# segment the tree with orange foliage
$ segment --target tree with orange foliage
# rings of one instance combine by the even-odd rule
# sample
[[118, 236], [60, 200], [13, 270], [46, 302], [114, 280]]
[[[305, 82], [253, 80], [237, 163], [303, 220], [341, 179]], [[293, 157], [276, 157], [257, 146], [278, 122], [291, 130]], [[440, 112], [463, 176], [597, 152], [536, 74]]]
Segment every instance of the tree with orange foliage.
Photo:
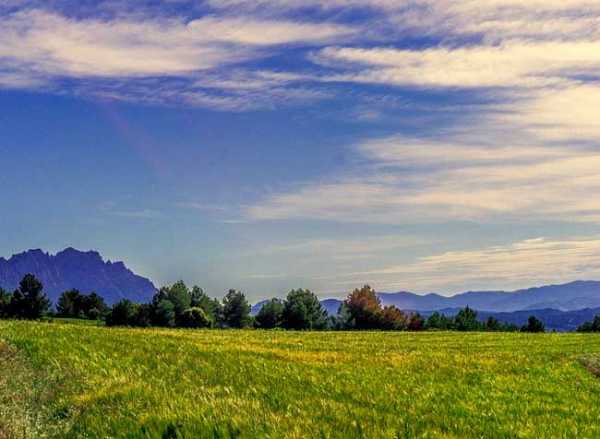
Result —
[[381, 314], [382, 318], [382, 329], [391, 330], [405, 330], [408, 325], [408, 316], [394, 305], [384, 307]]
[[366, 285], [359, 289], [355, 289], [345, 300], [345, 304], [356, 329], [380, 329], [382, 322], [382, 309], [380, 300], [373, 289], [370, 286]]

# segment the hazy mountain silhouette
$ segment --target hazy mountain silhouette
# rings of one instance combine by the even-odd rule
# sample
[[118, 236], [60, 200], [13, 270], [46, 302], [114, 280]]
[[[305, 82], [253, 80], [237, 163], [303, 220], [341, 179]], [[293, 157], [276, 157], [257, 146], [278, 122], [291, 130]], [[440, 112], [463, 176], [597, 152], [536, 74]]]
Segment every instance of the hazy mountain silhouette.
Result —
[[407, 292], [391, 293], [380, 293], [379, 295], [384, 305], [395, 305], [402, 309], [408, 309], [422, 311], [450, 308], [458, 308], [469, 306], [480, 311], [503, 312], [508, 312], [531, 309], [554, 309], [564, 311], [570, 311], [588, 308], [595, 308], [600, 307], [600, 281], [576, 281], [560, 285], [553, 285], [524, 289], [512, 292], [498, 291], [473, 291], [446, 297], [436, 294], [430, 294], [422, 296]]
[[[430, 311], [459, 309], [468, 306], [477, 310], [496, 313], [532, 310], [543, 310], [572, 311], [595, 308], [600, 308], [600, 281], [576, 281], [566, 284], [537, 287], [510, 292], [502, 291], [487, 291], [467, 292], [448, 297], [437, 294], [420, 295], [408, 292], [386, 293], [377, 293], [383, 305], [394, 305], [403, 310], [425, 312]], [[329, 314], [335, 314], [343, 301], [339, 299], [326, 299], [320, 302]], [[255, 313], [260, 309], [261, 304], [256, 304]]]
[[104, 261], [100, 254], [95, 251], [82, 252], [72, 248], [68, 248], [54, 255], [48, 254], [39, 249], [31, 250], [15, 255], [8, 259], [0, 258], [0, 286], [7, 290], [13, 291], [25, 274], [31, 273], [40, 279], [44, 286], [44, 291], [54, 303], [63, 291], [74, 288], [86, 293], [94, 291], [104, 297], [107, 303], [111, 304], [121, 299], [126, 298], [138, 302], [146, 302], [150, 300], [156, 289], [151, 281], [134, 273], [125, 266], [123, 262]]

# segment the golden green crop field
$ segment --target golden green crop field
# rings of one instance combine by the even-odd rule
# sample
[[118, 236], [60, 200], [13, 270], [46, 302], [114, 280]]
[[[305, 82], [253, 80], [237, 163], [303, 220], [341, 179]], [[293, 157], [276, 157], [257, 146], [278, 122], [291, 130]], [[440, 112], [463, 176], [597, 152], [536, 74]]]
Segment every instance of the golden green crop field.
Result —
[[600, 437], [600, 379], [597, 375], [600, 350], [600, 335], [583, 334], [460, 333], [444, 332], [310, 332], [239, 330], [128, 329], [63, 323], [0, 321], [0, 437], [147, 438], [257, 438], [365, 437], [369, 438], [572, 437]]

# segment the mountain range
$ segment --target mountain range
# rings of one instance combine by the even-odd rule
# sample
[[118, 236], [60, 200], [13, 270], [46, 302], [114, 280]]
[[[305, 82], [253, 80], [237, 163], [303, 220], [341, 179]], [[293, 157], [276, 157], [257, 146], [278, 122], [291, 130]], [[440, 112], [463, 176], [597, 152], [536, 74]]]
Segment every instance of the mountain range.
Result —
[[[467, 306], [481, 311], [496, 312], [508, 312], [528, 310], [553, 309], [560, 311], [571, 311], [589, 308], [600, 308], [600, 281], [576, 281], [569, 283], [524, 289], [511, 292], [499, 291], [475, 291], [467, 292], [448, 297], [433, 293], [425, 295], [420, 295], [408, 292], [386, 293], [377, 293], [383, 305], [394, 305], [401, 309], [421, 312], [460, 308]], [[335, 313], [342, 301], [338, 299], [327, 299], [321, 302], [329, 313]]]
[[[526, 323], [529, 316], [534, 315], [545, 323], [547, 330], [572, 331], [584, 322], [593, 320], [594, 316], [600, 314], [600, 281], [576, 281], [570, 283], [537, 287], [510, 292], [500, 291], [475, 291], [463, 293], [448, 297], [437, 294], [418, 295], [411, 292], [377, 293], [383, 305], [393, 305], [408, 312], [419, 312], [426, 317], [436, 311], [452, 317], [460, 309], [468, 306], [478, 311], [478, 318], [483, 321], [491, 316], [502, 322], [512, 323], [520, 326]], [[343, 301], [339, 299], [331, 298], [320, 302], [329, 315], [335, 315]], [[252, 314], [257, 314], [265, 300], [252, 306]]]
[[126, 267], [123, 262], [104, 261], [100, 254], [95, 251], [83, 252], [72, 248], [68, 248], [53, 255], [38, 249], [28, 251], [14, 255], [8, 259], [0, 258], [0, 286], [5, 289], [11, 291], [15, 289], [25, 274], [32, 273], [44, 284], [44, 291], [54, 303], [62, 292], [74, 288], [84, 293], [95, 292], [103, 297], [108, 304], [112, 304], [124, 298], [139, 302], [148, 302], [157, 290], [151, 281], [134, 273]]
[[[449, 315], [466, 306], [477, 309], [481, 318], [492, 315], [500, 320], [520, 324], [531, 314], [542, 316], [550, 329], [570, 330], [600, 311], [600, 281], [576, 281], [569, 283], [524, 289], [511, 292], [501, 291], [471, 291], [448, 297], [433, 293], [422, 295], [407, 292], [377, 293], [383, 305], [394, 305], [403, 310], [420, 312], [425, 315], [435, 311], [441, 311]], [[42, 281], [47, 295], [54, 303], [63, 291], [74, 288], [86, 293], [93, 291], [103, 296], [108, 304], [112, 304], [123, 298], [138, 302], [148, 302], [157, 289], [151, 281], [134, 273], [121, 262], [105, 261], [97, 251], [83, 252], [70, 247], [53, 255], [40, 250], [31, 250], [14, 255], [8, 259], [0, 258], [0, 286], [9, 291], [13, 291], [26, 273], [33, 273]], [[340, 299], [331, 298], [321, 302], [329, 314], [335, 314], [342, 303]], [[257, 314], [264, 301], [252, 306], [252, 314]]]

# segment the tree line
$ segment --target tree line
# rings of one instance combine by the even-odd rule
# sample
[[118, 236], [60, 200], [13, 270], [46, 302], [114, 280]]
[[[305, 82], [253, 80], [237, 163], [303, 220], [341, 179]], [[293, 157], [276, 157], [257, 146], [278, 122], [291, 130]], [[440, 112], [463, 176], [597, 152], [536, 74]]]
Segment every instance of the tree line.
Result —
[[[265, 302], [255, 316], [251, 316], [251, 306], [242, 292], [231, 289], [221, 301], [210, 297], [198, 285], [189, 289], [183, 281], [160, 288], [149, 303], [137, 303], [124, 299], [109, 307], [97, 293], [83, 294], [75, 289], [63, 292], [58, 299], [55, 310], [51, 310], [51, 304], [44, 292], [42, 283], [31, 273], [24, 277], [15, 291], [11, 294], [0, 288], [0, 318], [38, 319], [45, 316], [99, 320], [104, 320], [107, 326], [210, 328], [242, 328], [312, 330], [387, 330], [396, 331], [449, 330], [462, 331], [545, 332], [544, 324], [534, 316], [529, 317], [528, 323], [521, 327], [499, 321], [491, 316], [484, 323], [477, 318], [477, 312], [467, 306], [451, 318], [437, 311], [426, 318], [415, 312], [406, 312], [392, 305], [383, 306], [375, 291], [367, 285], [350, 293], [342, 303], [336, 315], [329, 316], [314, 293], [305, 289], [291, 290], [285, 299], [272, 299]], [[600, 332], [600, 315], [595, 320], [581, 326], [578, 330], [582, 332]]]
[[62, 317], [96, 320], [105, 318], [110, 311], [103, 298], [96, 293], [84, 294], [75, 289], [63, 292], [59, 298], [54, 313], [51, 309], [51, 302], [43, 291], [43, 285], [33, 274], [26, 274], [12, 294], [0, 287], [0, 318], [38, 319], [50, 315]]
[[587, 333], [594, 332], [600, 332], [600, 315], [596, 315], [593, 321], [584, 323], [577, 328], [577, 332]]

